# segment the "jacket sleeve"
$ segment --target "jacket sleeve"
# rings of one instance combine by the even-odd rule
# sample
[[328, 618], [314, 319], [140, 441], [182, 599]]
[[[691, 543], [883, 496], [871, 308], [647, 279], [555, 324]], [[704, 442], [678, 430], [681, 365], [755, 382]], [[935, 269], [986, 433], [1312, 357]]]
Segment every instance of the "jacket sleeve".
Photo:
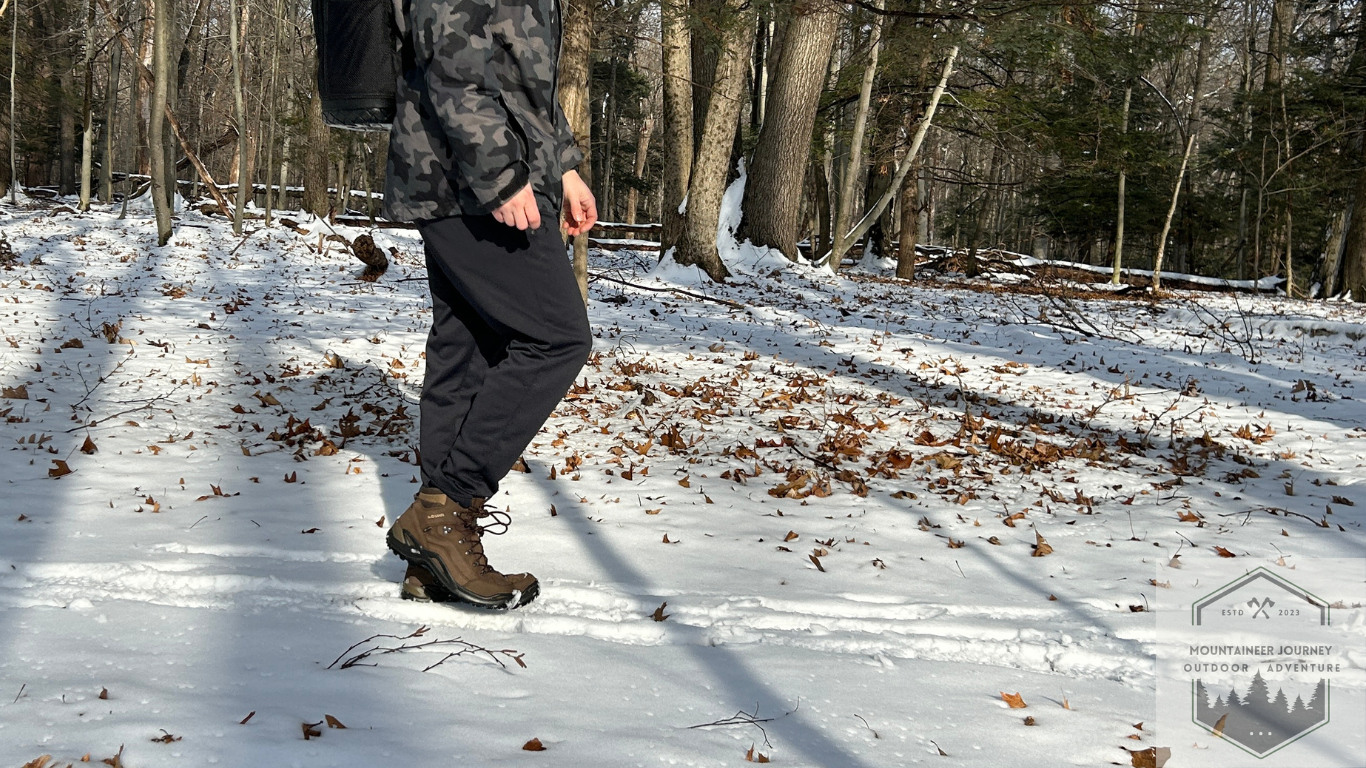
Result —
[[453, 153], [459, 171], [482, 206], [491, 212], [509, 200], [528, 183], [530, 176], [526, 141], [500, 98], [500, 86], [491, 63], [499, 44], [492, 31], [498, 0], [422, 0], [430, 5], [431, 25], [417, 25], [416, 36], [428, 36], [425, 66], [427, 93]]
[[555, 120], [557, 148], [562, 174], [577, 168], [584, 158], [583, 153], [577, 146], [573, 132], [569, 126], [560, 104], [556, 98], [555, 109]]

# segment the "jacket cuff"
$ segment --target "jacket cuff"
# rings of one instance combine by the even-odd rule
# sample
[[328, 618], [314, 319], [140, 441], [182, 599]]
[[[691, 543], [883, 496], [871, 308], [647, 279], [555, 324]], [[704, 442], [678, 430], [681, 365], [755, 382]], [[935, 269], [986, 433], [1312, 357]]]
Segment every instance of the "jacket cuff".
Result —
[[481, 200], [489, 213], [492, 213], [510, 200], [528, 184], [530, 177], [530, 170], [528, 164], [523, 160], [517, 160], [499, 174], [499, 184], [496, 188], [496, 194], [490, 199], [486, 201]]
[[562, 174], [574, 170], [580, 165], [584, 158], [584, 153], [579, 149], [575, 143], [570, 142], [560, 151], [560, 165]]

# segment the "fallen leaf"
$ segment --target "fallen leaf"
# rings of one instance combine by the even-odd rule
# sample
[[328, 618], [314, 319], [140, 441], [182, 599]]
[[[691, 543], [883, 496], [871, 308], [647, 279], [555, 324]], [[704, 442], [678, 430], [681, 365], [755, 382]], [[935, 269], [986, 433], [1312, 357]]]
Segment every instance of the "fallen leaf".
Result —
[[1054, 550], [1036, 530], [1036, 544], [1032, 556], [1035, 557], [1042, 557], [1052, 553]]
[[667, 605], [667, 600], [651, 614], [652, 619], [657, 622], [665, 621], [670, 615], [663, 613]]
[[101, 691], [98, 697], [101, 700], [109, 700], [109, 693], [107, 688], [102, 687]]
[[51, 478], [59, 478], [72, 473], [73, 471], [65, 461], [57, 459], [51, 460], [55, 466], [48, 469], [48, 476]]
[[240, 721], [239, 720], [239, 725], [244, 725], [248, 723], [252, 719], [256, 713], [254, 709], [245, 717]]
[[329, 728], [338, 729], [346, 729], [346, 726], [337, 719], [329, 714], [325, 714], [325, 722]]
[[546, 750], [546, 748], [538, 738], [532, 738], [521, 747], [525, 751], [532, 751], [537, 752]]
[[783, 540], [786, 542], [790, 542], [800, 537], [794, 531], [789, 531]]
[[17, 387], [6, 387], [0, 388], [0, 396], [6, 399], [27, 400], [29, 396], [25, 385], [21, 385]]
[[810, 561], [814, 564], [819, 571], [826, 572], [819, 558], [813, 554], [809, 556]]
[[181, 741], [183, 737], [177, 737], [162, 729], [162, 736], [151, 738], [150, 742], [168, 744]]
[[302, 723], [301, 727], [304, 739], [308, 740], [321, 737], [322, 732], [315, 727], [321, 725], [322, 721], [315, 723]]
[[381, 516], [376, 522], [376, 527], [383, 528], [387, 519], [385, 515], [381, 515]]
[[1235, 553], [1221, 546], [1213, 547], [1220, 557], [1228, 558], [1232, 558], [1236, 557]]
[[51, 759], [51, 755], [43, 755], [25, 764], [22, 768], [45, 768]]
[[1014, 709], [1023, 708], [1027, 706], [1020, 693], [1010, 694], [1003, 692], [1000, 693], [1002, 700], [1006, 702], [1010, 708]]
[[98, 449], [91, 437], [87, 436], [83, 444], [79, 450], [83, 453], [89, 455], [96, 453]]
[[1171, 756], [1171, 749], [1164, 747], [1150, 747], [1143, 750], [1131, 751], [1131, 767], [1136, 768], [1162, 768]]
[[1032, 716], [1027, 716], [1024, 720], [1024, 725], [1029, 726], [1035, 726], [1036, 724], [1035, 718]]

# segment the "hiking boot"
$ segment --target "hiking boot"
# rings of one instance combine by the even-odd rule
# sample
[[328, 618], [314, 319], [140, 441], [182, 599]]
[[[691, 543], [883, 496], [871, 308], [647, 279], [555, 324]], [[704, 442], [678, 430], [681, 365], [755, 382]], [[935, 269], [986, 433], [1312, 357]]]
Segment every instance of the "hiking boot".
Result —
[[[487, 529], [477, 521], [490, 516], [503, 529], [489, 532], [496, 536], [506, 531], [510, 521], [505, 512], [484, 509], [483, 499], [475, 499], [469, 507], [459, 505], [437, 489], [424, 487], [416, 494], [414, 502], [392, 526], [387, 537], [388, 548], [411, 565], [404, 583], [404, 595], [417, 599], [418, 589], [430, 599], [448, 597], [483, 607], [514, 608], [527, 604], [538, 595], [538, 581], [529, 574], [502, 575], [489, 565], [483, 551], [481, 536]], [[423, 582], [419, 568], [438, 589], [434, 590]]]

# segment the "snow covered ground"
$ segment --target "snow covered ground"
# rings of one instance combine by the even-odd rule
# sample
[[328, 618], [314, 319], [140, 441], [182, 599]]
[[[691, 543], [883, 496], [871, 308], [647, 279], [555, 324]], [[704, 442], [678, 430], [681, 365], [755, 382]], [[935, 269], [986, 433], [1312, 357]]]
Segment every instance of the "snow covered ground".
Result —
[[[631, 251], [594, 256], [591, 315], [598, 338], [593, 361], [493, 503], [513, 513], [512, 531], [487, 542], [495, 566], [538, 573], [544, 592], [528, 609], [507, 613], [400, 601], [401, 563], [384, 549], [383, 533], [415, 492], [416, 407], [428, 310], [419, 242], [408, 231], [382, 230], [375, 238], [397, 261], [377, 284], [357, 281], [361, 266], [315, 222], [306, 234], [254, 222], [236, 239], [222, 220], [184, 212], [172, 244], [158, 249], [147, 212], [78, 214], [48, 205], [0, 209], [18, 264], [0, 272], [0, 499], [0, 765], [121, 756], [126, 766], [371, 765], [737, 766], [761, 755], [790, 767], [1130, 765], [1129, 751], [1154, 746], [1153, 614], [1155, 564], [1232, 555], [1251, 565], [1292, 566], [1299, 557], [1363, 557], [1361, 465], [1366, 458], [1362, 381], [1366, 315], [1354, 306], [1190, 294], [1155, 305], [1137, 299], [1073, 300], [1016, 292], [900, 283], [866, 272], [840, 278], [739, 250], [736, 280], [720, 287]], [[404, 636], [423, 628], [410, 643], [455, 639], [522, 657], [454, 656], [448, 644], [367, 657], [372, 666], [328, 666], [373, 634]], [[1001, 693], [1020, 694], [1028, 708], [1010, 709]]]

